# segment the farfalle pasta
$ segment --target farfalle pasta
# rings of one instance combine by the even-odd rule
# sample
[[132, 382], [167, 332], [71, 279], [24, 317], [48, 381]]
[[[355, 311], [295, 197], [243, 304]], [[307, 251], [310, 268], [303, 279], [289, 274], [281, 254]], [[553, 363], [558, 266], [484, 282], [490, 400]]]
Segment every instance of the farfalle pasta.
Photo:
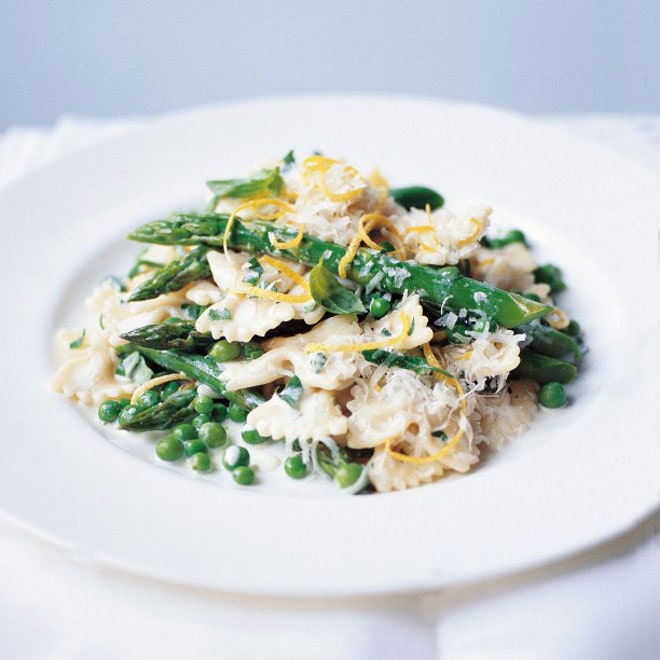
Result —
[[575, 377], [584, 346], [579, 326], [554, 304], [554, 296], [565, 287], [559, 270], [550, 264], [538, 265], [521, 231], [490, 236], [491, 210], [487, 205], [448, 211], [440, 194], [426, 187], [391, 188], [379, 170], [366, 173], [340, 159], [314, 154], [298, 163], [292, 152], [244, 178], [208, 181], [211, 197], [205, 212], [174, 215], [142, 225], [128, 237], [147, 245], [126, 277], [103, 281], [86, 301], [94, 320], [80, 331], [60, 331], [55, 339], [57, 368], [51, 387], [83, 406], [97, 406], [100, 423], [131, 433], [152, 432], [157, 456], [246, 486], [260, 478], [249, 454], [260, 444], [292, 479], [331, 477], [344, 493], [401, 490], [433, 482], [450, 472], [465, 473], [480, 460], [480, 445], [499, 447], [529, 426], [539, 405], [555, 408], [565, 404], [564, 385]]

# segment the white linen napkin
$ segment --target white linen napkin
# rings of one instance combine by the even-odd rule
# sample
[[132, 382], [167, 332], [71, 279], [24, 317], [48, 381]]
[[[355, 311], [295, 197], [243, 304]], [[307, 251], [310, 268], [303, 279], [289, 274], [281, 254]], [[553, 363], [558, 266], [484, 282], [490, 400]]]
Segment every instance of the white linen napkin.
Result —
[[[660, 609], [657, 582], [660, 569], [658, 517], [619, 540], [574, 559], [521, 575], [429, 594], [366, 598], [312, 599], [257, 598], [182, 587], [106, 569], [46, 545], [0, 511], [0, 660], [176, 659], [199, 660], [210, 658], [289, 660], [306, 659], [386, 660], [390, 658], [458, 660], [578, 660], [632, 658], [643, 660], [660, 657], [660, 643], [655, 622]], [[0, 136], [0, 189], [35, 168], [137, 126], [141, 120], [107, 121], [71, 117], [60, 120], [53, 129], [15, 128]], [[548, 117], [548, 121], [608, 145], [660, 172], [660, 117], [582, 116]]]

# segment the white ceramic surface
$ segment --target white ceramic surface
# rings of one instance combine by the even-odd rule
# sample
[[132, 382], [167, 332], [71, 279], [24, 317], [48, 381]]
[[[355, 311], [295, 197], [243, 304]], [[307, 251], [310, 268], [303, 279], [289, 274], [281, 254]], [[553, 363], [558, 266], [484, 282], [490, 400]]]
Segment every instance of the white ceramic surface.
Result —
[[[659, 179], [618, 156], [516, 116], [470, 105], [381, 97], [315, 97], [241, 103], [170, 116], [36, 172], [0, 195], [5, 244], [1, 281], [4, 309], [2, 328], [4, 388], [0, 505], [16, 518], [89, 558], [180, 582], [253, 593], [296, 594], [366, 593], [429, 588], [532, 566], [576, 551], [627, 530], [656, 506], [658, 463], [653, 372], [657, 364], [653, 285], [657, 280], [653, 215], [658, 206]], [[256, 489], [224, 488], [152, 466], [105, 441], [61, 398], [46, 390], [51, 369], [50, 338], [54, 329], [72, 316], [99, 274], [113, 269], [118, 237], [139, 222], [201, 202], [204, 180], [244, 173], [266, 156], [283, 154], [293, 146], [301, 155], [316, 148], [346, 157], [362, 169], [378, 165], [394, 184], [421, 182], [439, 187], [453, 207], [472, 201], [484, 201], [496, 208], [498, 225], [523, 227], [543, 257], [562, 265], [572, 290], [563, 305], [583, 322], [591, 350], [569, 409], [541, 415], [533, 429], [471, 474], [403, 493], [351, 498], [316, 495], [308, 498]], [[135, 251], [127, 244], [125, 260]]]

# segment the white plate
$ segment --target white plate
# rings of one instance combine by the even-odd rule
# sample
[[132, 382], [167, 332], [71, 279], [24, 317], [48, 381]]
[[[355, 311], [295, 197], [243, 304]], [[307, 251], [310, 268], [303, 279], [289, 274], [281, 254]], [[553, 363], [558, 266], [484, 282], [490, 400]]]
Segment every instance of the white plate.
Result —
[[[3, 430], [0, 448], [0, 506], [19, 520], [92, 559], [179, 582], [242, 592], [282, 594], [355, 594], [431, 588], [528, 567], [572, 553], [629, 529], [656, 506], [658, 465], [655, 431], [657, 332], [654, 289], [658, 285], [653, 218], [658, 208], [659, 180], [624, 159], [517, 116], [472, 105], [383, 97], [318, 97], [255, 101], [199, 110], [158, 119], [132, 133], [68, 158], [26, 178], [0, 195], [0, 214], [5, 239], [2, 264]], [[451, 206], [484, 200], [498, 210], [501, 225], [519, 226], [531, 236], [540, 254], [563, 267], [572, 292], [562, 302], [585, 326], [591, 351], [568, 409], [542, 413], [532, 430], [467, 475], [402, 493], [355, 497], [301, 496], [219, 486], [158, 468], [117, 448], [87, 424], [67, 401], [46, 389], [51, 370], [50, 341], [53, 331], [77, 308], [100, 274], [111, 270], [118, 238], [137, 223], [202, 201], [205, 180], [243, 174], [266, 156], [281, 155], [294, 146], [300, 155], [315, 149], [345, 157], [362, 169], [377, 165], [395, 184], [424, 183], [440, 188]], [[135, 251], [127, 244], [126, 259]]]

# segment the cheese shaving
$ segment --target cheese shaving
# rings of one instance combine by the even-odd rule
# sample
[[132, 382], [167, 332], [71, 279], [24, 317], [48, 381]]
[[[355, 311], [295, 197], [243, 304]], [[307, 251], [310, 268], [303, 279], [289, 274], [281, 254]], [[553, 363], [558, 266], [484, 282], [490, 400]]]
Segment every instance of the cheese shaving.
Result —
[[268, 255], [265, 255], [259, 258], [260, 263], [264, 263], [269, 265], [286, 275], [297, 284], [302, 287], [307, 291], [309, 291], [309, 284], [307, 280], [305, 280], [303, 276], [296, 272], [289, 266], [285, 263]]

